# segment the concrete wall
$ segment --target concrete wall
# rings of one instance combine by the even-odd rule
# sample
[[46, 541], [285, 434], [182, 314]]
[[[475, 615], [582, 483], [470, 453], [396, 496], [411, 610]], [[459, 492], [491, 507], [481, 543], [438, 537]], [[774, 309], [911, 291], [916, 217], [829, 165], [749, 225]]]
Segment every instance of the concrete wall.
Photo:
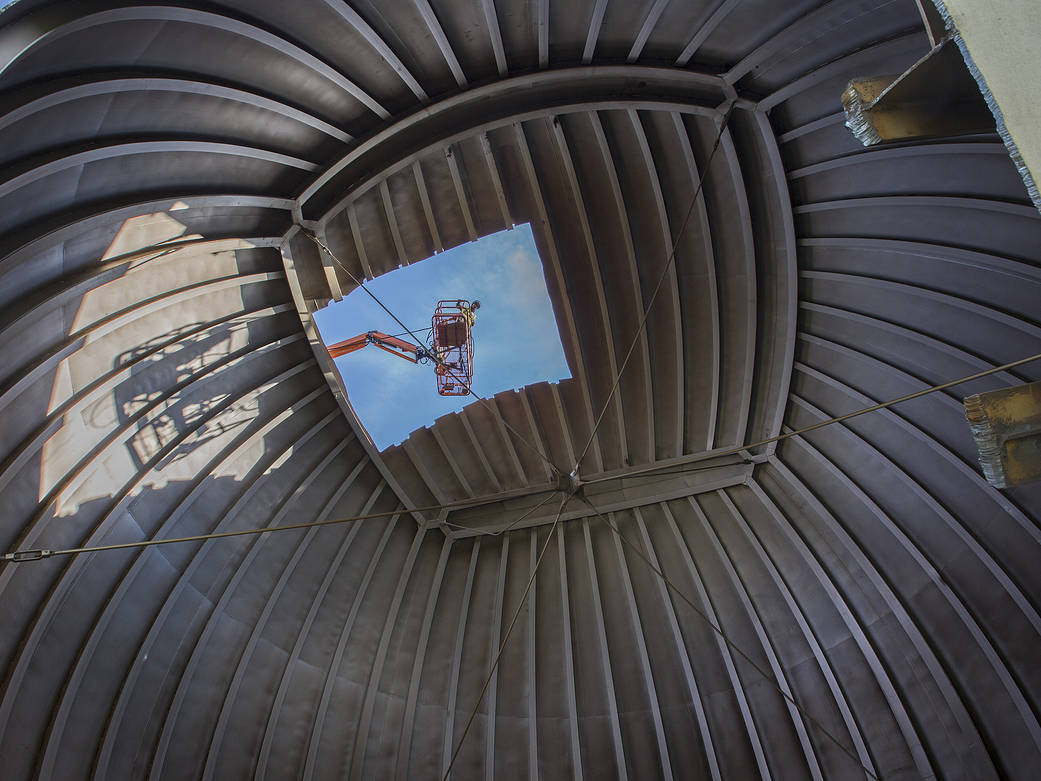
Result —
[[957, 35], [959, 45], [995, 115], [1000, 133], [1022, 174], [1035, 205], [1041, 210], [1041, 195], [1038, 191], [1038, 173], [1041, 169], [1041, 91], [1036, 78], [1041, 62], [1037, 41], [1041, 32], [1041, 7], [1030, 0], [1004, 0], [1000, 3], [981, 3], [970, 0], [937, 0], [937, 6]]

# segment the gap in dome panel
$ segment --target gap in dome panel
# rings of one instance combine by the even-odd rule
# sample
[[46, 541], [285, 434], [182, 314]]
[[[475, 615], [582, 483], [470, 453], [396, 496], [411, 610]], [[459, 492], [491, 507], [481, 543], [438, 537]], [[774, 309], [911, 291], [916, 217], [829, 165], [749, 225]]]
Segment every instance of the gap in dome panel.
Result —
[[[367, 281], [364, 285], [403, 323], [404, 329], [360, 287], [313, 315], [326, 346], [345, 344], [335, 362], [357, 416], [380, 451], [404, 441], [414, 430], [431, 425], [438, 417], [459, 410], [478, 399], [464, 390], [468, 363], [472, 374], [471, 389], [482, 398], [542, 381], [557, 382], [570, 376], [532, 231], [526, 223], [457, 247]], [[447, 302], [435, 318], [438, 303]]]

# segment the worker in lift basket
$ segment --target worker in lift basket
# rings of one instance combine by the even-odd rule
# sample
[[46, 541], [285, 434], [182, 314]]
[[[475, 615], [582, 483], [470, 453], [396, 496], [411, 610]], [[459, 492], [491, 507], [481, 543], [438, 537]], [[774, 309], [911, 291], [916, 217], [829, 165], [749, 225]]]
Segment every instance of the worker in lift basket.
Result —
[[476, 312], [481, 306], [480, 301], [474, 300], [472, 304], [469, 307], [463, 306], [460, 300], [460, 307], [464, 316], [465, 316], [470, 327], [474, 325], [476, 316]]

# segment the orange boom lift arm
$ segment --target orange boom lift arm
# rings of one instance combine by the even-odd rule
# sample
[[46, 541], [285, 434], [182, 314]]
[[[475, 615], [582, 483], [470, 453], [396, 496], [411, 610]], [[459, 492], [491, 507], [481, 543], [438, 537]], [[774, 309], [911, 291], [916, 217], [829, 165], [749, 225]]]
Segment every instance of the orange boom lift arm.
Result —
[[463, 396], [469, 394], [473, 376], [474, 354], [472, 331], [476, 311], [480, 306], [480, 302], [461, 299], [439, 301], [432, 317], [431, 344], [429, 348], [418, 346], [378, 331], [370, 331], [332, 345], [327, 348], [332, 358], [336, 358], [362, 349], [370, 344], [413, 363], [424, 363], [428, 360], [435, 362], [435, 374], [438, 393], [443, 396]]
[[392, 354], [405, 359], [413, 363], [418, 363], [420, 359], [428, 357], [427, 352], [421, 348], [397, 338], [378, 331], [370, 331], [332, 345], [327, 348], [332, 358], [336, 358], [362, 349], [368, 345], [372, 344]]

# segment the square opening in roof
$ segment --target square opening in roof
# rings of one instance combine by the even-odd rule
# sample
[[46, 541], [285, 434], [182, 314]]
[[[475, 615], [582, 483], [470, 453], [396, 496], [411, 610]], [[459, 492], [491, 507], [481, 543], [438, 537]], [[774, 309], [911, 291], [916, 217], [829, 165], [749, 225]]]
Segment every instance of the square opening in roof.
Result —
[[[473, 327], [474, 359], [473, 392], [485, 397], [541, 381], [559, 381], [570, 376], [530, 225], [493, 234], [383, 275], [365, 284], [368, 289], [426, 345], [430, 335], [431, 317], [439, 299], [479, 300], [482, 304]], [[433, 364], [416, 365], [371, 345], [335, 360], [354, 410], [379, 450], [401, 443], [412, 431], [432, 424], [439, 416], [460, 410], [476, 400], [472, 395], [451, 397], [438, 395]], [[360, 287], [341, 300], [315, 313], [315, 320], [326, 345], [375, 330], [412, 343], [412, 338]]]

